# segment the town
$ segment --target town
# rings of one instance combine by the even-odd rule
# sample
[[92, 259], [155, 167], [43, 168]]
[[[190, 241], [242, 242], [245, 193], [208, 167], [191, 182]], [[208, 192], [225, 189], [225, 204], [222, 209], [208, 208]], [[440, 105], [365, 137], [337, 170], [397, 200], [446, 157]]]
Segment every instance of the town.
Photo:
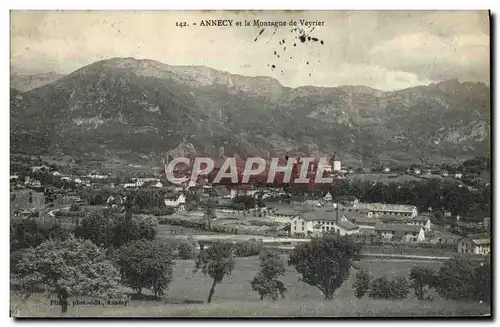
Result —
[[[121, 180], [115, 176], [95, 171], [85, 174], [62, 173], [62, 167], [44, 164], [35, 158], [21, 159], [15, 164], [10, 178], [12, 214], [16, 217], [62, 218], [83, 213], [72, 212], [80, 207], [90, 211], [108, 207], [125, 210], [127, 198], [134, 197], [141, 192], [155, 193], [157, 198], [154, 207], [131, 205], [134, 214], [143, 215], [152, 212], [158, 218], [163, 230], [177, 233], [173, 225], [207, 224], [206, 206], [209, 201], [212, 207], [211, 232], [216, 231], [226, 239], [228, 235], [248, 235], [279, 246], [273, 237], [291, 237], [304, 240], [330, 232], [353, 236], [367, 244], [382, 243], [393, 244], [396, 249], [400, 243], [420, 244], [424, 252], [429, 250], [423, 247], [442, 246], [460, 253], [489, 254], [490, 248], [489, 235], [490, 217], [469, 217], [445, 208], [419, 207], [410, 203], [367, 202], [352, 194], [343, 194], [342, 185], [354, 183], [347, 178], [355, 172], [352, 167], [341, 167], [341, 161], [333, 156], [330, 164], [322, 168], [336, 178], [331, 185], [326, 185], [292, 189], [289, 184], [275, 185], [266, 182], [260, 185], [244, 184], [211, 184], [206, 176], [198, 176], [198, 182], [185, 178], [184, 182], [176, 185], [166, 181], [164, 173]], [[429, 168], [411, 167], [403, 173], [407, 176], [436, 176], [456, 182], [455, 188], [464, 188], [470, 193], [477, 191], [476, 187], [464, 184], [463, 172]], [[390, 174], [390, 167], [384, 166], [377, 172], [382, 176]], [[365, 174], [374, 174], [373, 170], [363, 169], [357, 176], [362, 179]], [[191, 171], [187, 169], [184, 173], [189, 177]], [[290, 244], [289, 240], [283, 239], [283, 244]], [[207, 239], [218, 239], [214, 234]], [[187, 228], [185, 234], [192, 234]]]

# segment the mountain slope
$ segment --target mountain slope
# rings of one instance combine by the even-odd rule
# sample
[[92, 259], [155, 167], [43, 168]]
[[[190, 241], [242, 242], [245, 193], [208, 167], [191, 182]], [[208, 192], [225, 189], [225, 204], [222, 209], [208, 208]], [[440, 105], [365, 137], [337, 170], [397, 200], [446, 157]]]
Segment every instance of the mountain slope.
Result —
[[248, 77], [226, 73], [205, 67], [176, 67], [149, 60], [137, 60], [130, 58], [116, 58], [98, 62], [82, 68], [52, 83], [27, 92], [11, 101], [11, 147], [13, 152], [64, 153], [75, 155], [96, 154], [111, 157], [145, 158], [156, 160], [172, 149], [186, 145], [200, 155], [216, 156], [222, 146], [226, 155], [261, 156], [281, 155], [340, 154], [344, 162], [376, 164], [393, 161], [433, 161], [472, 156], [489, 151], [490, 119], [489, 89], [484, 84], [462, 83], [450, 81], [393, 92], [384, 92], [361, 86], [343, 86], [335, 88], [301, 87], [294, 89], [281, 86], [278, 81], [268, 77]]

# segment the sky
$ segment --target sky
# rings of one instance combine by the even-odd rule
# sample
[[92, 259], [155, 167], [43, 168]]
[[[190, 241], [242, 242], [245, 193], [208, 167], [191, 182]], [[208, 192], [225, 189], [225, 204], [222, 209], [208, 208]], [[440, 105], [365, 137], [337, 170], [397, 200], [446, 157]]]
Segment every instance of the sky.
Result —
[[[116, 57], [133, 57], [139, 59], [153, 59], [169, 65], [199, 65], [247, 76], [269, 76], [275, 78], [284, 86], [295, 87], [307, 85], [330, 87], [341, 85], [364, 85], [386, 91], [406, 88], [456, 78], [462, 81], [482, 82], [489, 85], [490, 38], [489, 15], [486, 11], [232, 11], [11, 11], [11, 71], [27, 73], [58, 72], [66, 74], [99, 60]], [[301, 35], [300, 31], [292, 31], [292, 27], [268, 27], [259, 35], [263, 27], [253, 26], [235, 26], [236, 21], [264, 21], [297, 22], [300, 29], [300, 19], [323, 22], [323, 26], [316, 26], [311, 33], [309, 27], [306, 34], [318, 40], [302, 42], [297, 37]], [[233, 19], [232, 27], [199, 26], [203, 20]], [[180, 27], [175, 25], [184, 21], [190, 26]]]

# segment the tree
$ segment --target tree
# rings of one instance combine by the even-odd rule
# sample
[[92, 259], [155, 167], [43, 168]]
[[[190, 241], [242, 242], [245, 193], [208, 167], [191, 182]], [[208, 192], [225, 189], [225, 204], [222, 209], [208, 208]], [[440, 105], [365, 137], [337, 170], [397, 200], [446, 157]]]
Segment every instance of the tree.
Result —
[[63, 228], [58, 220], [48, 221], [44, 223], [33, 217], [27, 218], [19, 221], [11, 220], [10, 227], [10, 241], [11, 251], [15, 251], [21, 249], [38, 246], [48, 239], [63, 239], [69, 236], [69, 231]]
[[491, 277], [491, 270], [489, 262], [480, 262], [474, 261], [465, 256], [457, 256], [444, 262], [434, 279], [434, 285], [439, 295], [447, 299], [460, 300], [475, 300], [490, 301]]
[[120, 268], [122, 279], [126, 285], [133, 289], [137, 294], [141, 294], [143, 288], [149, 289], [155, 293], [155, 296], [161, 296], [168, 287], [172, 279], [173, 256], [172, 250], [168, 244], [158, 240], [135, 240], [119, 248], [115, 256], [116, 262]]
[[215, 242], [208, 248], [201, 251], [195, 263], [196, 264], [194, 272], [201, 270], [202, 273], [211, 277], [213, 281], [207, 301], [207, 303], [211, 303], [212, 297], [215, 291], [215, 288], [218, 283], [221, 283], [224, 277], [231, 274], [234, 268], [233, 248], [231, 243]]
[[474, 284], [472, 283], [474, 276], [474, 271], [475, 267], [472, 261], [468, 258], [464, 256], [456, 256], [444, 262], [440, 268], [436, 276], [434, 285], [439, 295], [447, 299], [462, 300], [472, 299], [474, 292]]
[[88, 240], [77, 239], [71, 234], [66, 240], [48, 240], [35, 248], [31, 248], [24, 253], [17, 264], [14, 282], [15, 287], [28, 295], [43, 289], [49, 294], [56, 293], [63, 313], [67, 312], [68, 298], [74, 296], [90, 296], [108, 299], [125, 299], [119, 288], [120, 276], [118, 271], [111, 264], [104, 262], [106, 252]]
[[384, 276], [373, 280], [370, 286], [369, 295], [370, 298], [379, 299], [387, 299], [400, 300], [406, 298], [410, 290], [408, 280], [402, 277], [398, 277], [394, 280], [389, 280]]
[[215, 209], [215, 200], [210, 198], [203, 204], [204, 218], [207, 222], [206, 226], [209, 231], [211, 230], [211, 220], [215, 219], [216, 218]]
[[431, 268], [422, 266], [414, 266], [410, 271], [409, 279], [412, 281], [412, 286], [415, 290], [415, 294], [419, 300], [424, 299], [425, 291], [424, 286], [431, 287], [433, 283], [434, 279], [434, 272]]
[[177, 249], [178, 249], [179, 256], [180, 258], [185, 260], [190, 259], [194, 259], [196, 256], [196, 247], [193, 243], [188, 241], [183, 241], [185, 242], [180, 243]]
[[151, 240], [156, 237], [158, 222], [155, 217], [149, 217], [133, 218], [126, 215], [114, 213], [111, 210], [100, 213], [94, 212], [82, 219], [75, 229], [76, 236], [81, 238], [88, 239], [98, 245], [106, 248], [113, 247], [119, 247], [131, 241], [135, 240], [146, 239]]
[[359, 299], [363, 297], [369, 289], [370, 287], [370, 283], [371, 277], [368, 271], [364, 269], [362, 269], [357, 272], [353, 285], [353, 286], [355, 290], [355, 296]]
[[349, 276], [349, 270], [352, 265], [352, 261], [359, 258], [360, 249], [359, 245], [355, 244], [349, 237], [340, 237], [327, 234], [320, 238], [314, 238], [308, 243], [304, 243], [294, 248], [292, 253], [289, 258], [288, 264], [295, 267], [296, 271], [302, 275], [301, 281], [318, 288], [324, 295], [326, 299], [332, 299], [335, 291]]
[[266, 252], [260, 255], [260, 270], [254, 278], [251, 283], [252, 290], [258, 292], [262, 301], [266, 296], [276, 301], [278, 297], [278, 292], [284, 299], [284, 294], [287, 290], [283, 283], [277, 279], [279, 276], [283, 276], [285, 272], [284, 263], [277, 254], [268, 252]]

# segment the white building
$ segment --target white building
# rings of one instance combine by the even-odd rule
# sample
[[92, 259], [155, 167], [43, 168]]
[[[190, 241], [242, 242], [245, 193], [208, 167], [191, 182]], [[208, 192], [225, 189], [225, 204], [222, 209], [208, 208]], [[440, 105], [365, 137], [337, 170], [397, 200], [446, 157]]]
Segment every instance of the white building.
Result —
[[418, 211], [416, 206], [412, 205], [390, 204], [374, 203], [370, 203], [366, 205], [366, 209], [375, 217], [385, 215], [395, 215], [406, 216], [412, 218], [418, 215]]
[[165, 204], [167, 207], [171, 207], [175, 208], [179, 211], [184, 211], [185, 209], [186, 197], [181, 192], [181, 194], [177, 196], [173, 195], [166, 195], [165, 198]]
[[425, 240], [425, 233], [424, 229], [420, 226], [411, 225], [403, 224], [381, 224], [383, 223], [375, 225], [375, 230], [379, 236], [386, 240], [392, 241], [411, 242], [420, 242]]
[[330, 193], [328, 192], [323, 198], [323, 200], [328, 202], [332, 201], [332, 197]]
[[323, 210], [319, 209], [314, 211], [303, 213], [291, 219], [291, 235], [302, 236], [317, 236], [326, 233], [337, 233], [342, 236], [345, 235], [350, 235], [359, 233], [359, 226], [353, 223], [340, 213], [333, 210]]
[[483, 255], [489, 255], [491, 251], [491, 240], [488, 238], [466, 238], [459, 239], [458, 246], [458, 253], [478, 254]]
[[337, 160], [333, 161], [333, 171], [336, 172], [340, 172], [341, 170], [341, 162], [340, 160]]

